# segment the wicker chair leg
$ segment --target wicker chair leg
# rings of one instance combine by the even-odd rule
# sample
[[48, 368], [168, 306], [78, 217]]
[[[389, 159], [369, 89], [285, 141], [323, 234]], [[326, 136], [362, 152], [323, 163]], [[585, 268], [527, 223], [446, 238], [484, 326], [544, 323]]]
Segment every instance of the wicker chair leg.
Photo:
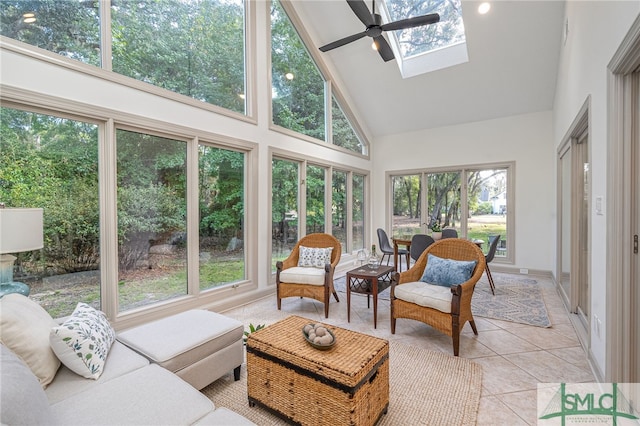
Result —
[[334, 289], [333, 293], [334, 297], [335, 298], [338, 303], [339, 301], [339, 299], [336, 291]]
[[495, 286], [488, 264], [486, 264], [486, 268], [485, 269], [486, 273], [490, 286], [491, 290], [493, 295], [495, 295]]
[[470, 320], [469, 322], [473, 332], [474, 332], [475, 335], [478, 335], [478, 333], [475, 322], [474, 320]]
[[459, 354], [460, 337], [459, 316], [457, 315], [453, 315], [452, 318], [452, 332], [453, 346], [454, 356], [458, 356]]

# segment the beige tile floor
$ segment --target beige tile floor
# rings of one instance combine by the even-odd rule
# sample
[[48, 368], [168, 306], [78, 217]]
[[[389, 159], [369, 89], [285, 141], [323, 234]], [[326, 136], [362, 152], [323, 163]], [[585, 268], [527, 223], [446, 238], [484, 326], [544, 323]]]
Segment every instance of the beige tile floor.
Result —
[[[591, 382], [595, 380], [572, 324], [552, 281], [548, 278], [531, 276], [539, 282], [552, 325], [551, 329], [477, 317], [475, 321], [480, 335], [475, 336], [467, 323], [461, 337], [460, 356], [473, 360], [483, 366], [483, 386], [477, 425], [536, 425], [537, 383], [582, 382]], [[377, 330], [373, 326], [373, 306], [368, 310], [366, 296], [353, 294], [351, 302], [351, 321], [347, 322], [346, 293], [338, 293], [341, 302], [331, 301], [328, 320], [324, 318], [323, 304], [310, 299], [291, 298], [283, 299], [281, 312], [277, 310], [275, 295], [224, 313], [243, 322], [247, 329], [249, 324], [270, 324], [292, 314], [298, 315], [391, 340], [452, 354], [452, 343], [450, 338], [424, 324], [413, 320], [401, 319], [397, 321], [396, 334], [392, 336], [390, 329], [388, 300], [379, 300]]]

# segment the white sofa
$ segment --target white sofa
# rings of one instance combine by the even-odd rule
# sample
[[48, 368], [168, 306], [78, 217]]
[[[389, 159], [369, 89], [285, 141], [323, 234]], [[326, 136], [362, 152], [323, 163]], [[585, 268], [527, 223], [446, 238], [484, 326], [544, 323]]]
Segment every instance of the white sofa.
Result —
[[[158, 365], [151, 363], [144, 357], [117, 341], [112, 343], [100, 375], [97, 379], [85, 378], [59, 363], [51, 349], [45, 346], [44, 333], [49, 333], [40, 323], [44, 310], [31, 301], [27, 302], [10, 295], [0, 299], [1, 350], [0, 373], [0, 422], [4, 425], [117, 425], [254, 425], [249, 420], [230, 410], [214, 406], [213, 402], [177, 375]], [[42, 367], [52, 362], [54, 368], [48, 367], [50, 373], [44, 373]], [[16, 326], [24, 326], [25, 333], [16, 334]], [[46, 323], [50, 318], [43, 317]]]

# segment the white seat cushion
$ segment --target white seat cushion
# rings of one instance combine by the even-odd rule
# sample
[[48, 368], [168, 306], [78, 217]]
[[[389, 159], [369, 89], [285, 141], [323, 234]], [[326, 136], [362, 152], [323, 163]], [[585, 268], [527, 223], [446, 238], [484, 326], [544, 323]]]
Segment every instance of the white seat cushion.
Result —
[[325, 272], [324, 268], [306, 267], [293, 267], [283, 270], [280, 274], [280, 282], [285, 283], [307, 284], [320, 286], [324, 285], [325, 276]]
[[445, 313], [450, 313], [452, 297], [451, 288], [443, 286], [429, 284], [421, 281], [405, 283], [395, 287], [394, 294], [396, 298], [425, 307], [429, 307]]

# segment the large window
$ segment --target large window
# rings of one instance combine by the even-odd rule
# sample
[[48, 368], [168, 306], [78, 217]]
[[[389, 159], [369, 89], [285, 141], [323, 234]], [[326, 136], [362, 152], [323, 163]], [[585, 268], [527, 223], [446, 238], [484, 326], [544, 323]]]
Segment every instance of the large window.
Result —
[[116, 135], [118, 164], [117, 171], [118, 197], [118, 255], [119, 265], [118, 290], [119, 310], [123, 311], [187, 294], [186, 257], [186, 142], [125, 130], [118, 130]]
[[287, 158], [272, 156], [272, 187], [272, 271], [275, 271], [276, 262], [287, 257], [298, 240], [304, 235], [317, 232], [329, 233], [335, 236], [341, 243], [345, 256], [365, 247], [366, 224], [365, 220], [366, 212], [364, 201], [366, 174], [341, 170], [327, 164], [310, 163], [304, 158]]
[[272, 231], [272, 270], [275, 270], [276, 261], [285, 259], [290, 254], [293, 247], [299, 239], [298, 228], [299, 196], [300, 170], [299, 163], [294, 161], [283, 159], [274, 158], [272, 161]]
[[[9, 1], [1, 0], [0, 5], [0, 34], [88, 64], [94, 65], [205, 102], [245, 114], [245, 8], [243, 0], [163, 0], [145, 1], [23, 0]], [[111, 16], [102, 20], [108, 27], [106, 33], [111, 34], [111, 44], [100, 38], [101, 15], [106, 11], [101, 5], [108, 7]], [[103, 64], [100, 57], [110, 58]]]
[[333, 236], [337, 238], [341, 243], [343, 252], [346, 252], [347, 230], [346, 226], [347, 224], [347, 197], [348, 193], [347, 188], [347, 173], [343, 171], [335, 170], [334, 169], [332, 179], [332, 204], [331, 208], [332, 220], [332, 230]]
[[327, 111], [327, 99], [329, 99], [330, 86], [326, 83], [326, 79], [307, 49], [299, 32], [294, 26], [279, 1], [275, 0], [271, 2], [271, 38], [272, 94], [272, 120], [275, 125], [326, 142], [353, 152], [364, 153], [365, 147], [343, 110], [335, 96], [331, 95], [330, 111]]
[[71, 314], [78, 302], [82, 301], [100, 309], [100, 242], [98, 168], [98, 125], [47, 115], [27, 112], [9, 108], [1, 108], [0, 147], [0, 200], [9, 207], [43, 208], [44, 229], [44, 249], [18, 254], [14, 267], [14, 280], [25, 283], [31, 287], [30, 297], [46, 309], [54, 318]]
[[209, 146], [201, 145], [199, 151], [199, 211], [200, 215], [199, 238], [200, 291], [239, 281], [246, 278], [244, 250], [245, 233], [244, 222], [245, 193], [244, 189], [245, 165], [245, 153]]
[[155, 0], [151, 1], [124, 1], [112, 2], [111, 10], [113, 49], [113, 71], [190, 97], [235, 111], [244, 113], [244, 9], [242, 0], [229, 1], [209, 0]]
[[491, 241], [499, 236], [500, 240], [495, 258], [510, 261], [514, 259], [512, 249], [515, 240], [509, 232], [512, 227], [513, 213], [509, 207], [513, 205], [513, 186], [511, 182], [513, 173], [513, 165], [505, 164], [443, 170], [407, 174], [395, 173], [389, 175], [389, 182], [392, 193], [392, 235], [407, 238], [414, 234], [423, 233], [431, 234], [430, 228], [438, 221], [442, 228], [451, 228], [457, 230], [460, 237], [482, 242], [483, 251], [487, 253]]
[[101, 66], [100, 10], [98, 1], [68, 0], [64, 1], [56, 0], [1, 0], [0, 5], [0, 34], [7, 37], [92, 65]]

